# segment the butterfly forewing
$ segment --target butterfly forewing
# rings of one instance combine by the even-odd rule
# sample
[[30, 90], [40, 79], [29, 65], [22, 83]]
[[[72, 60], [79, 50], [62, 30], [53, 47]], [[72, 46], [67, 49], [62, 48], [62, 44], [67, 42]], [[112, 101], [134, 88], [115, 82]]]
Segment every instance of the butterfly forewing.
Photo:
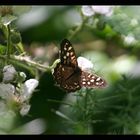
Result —
[[78, 67], [77, 59], [75, 53], [74, 49], [73, 48], [71, 43], [69, 43], [71, 42], [66, 39], [65, 39], [61, 42], [61, 46], [60, 44], [61, 48], [60, 53], [61, 64], [63, 65], [66, 65], [70, 67], [70, 66], [74, 67]]

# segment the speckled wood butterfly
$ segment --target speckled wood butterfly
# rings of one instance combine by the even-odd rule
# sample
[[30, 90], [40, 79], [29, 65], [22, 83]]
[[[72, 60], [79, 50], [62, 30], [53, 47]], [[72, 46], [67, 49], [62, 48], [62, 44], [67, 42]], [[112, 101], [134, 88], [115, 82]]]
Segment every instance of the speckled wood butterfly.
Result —
[[58, 86], [67, 92], [74, 92], [82, 88], [82, 87], [93, 88], [101, 88], [106, 86], [106, 81], [100, 77], [96, 75], [82, 70], [78, 65], [78, 64], [74, 49], [72, 46], [72, 45], [69, 40], [65, 39], [61, 42], [60, 47], [61, 45], [60, 56], [60, 61], [54, 69], [53, 75], [56, 82]]

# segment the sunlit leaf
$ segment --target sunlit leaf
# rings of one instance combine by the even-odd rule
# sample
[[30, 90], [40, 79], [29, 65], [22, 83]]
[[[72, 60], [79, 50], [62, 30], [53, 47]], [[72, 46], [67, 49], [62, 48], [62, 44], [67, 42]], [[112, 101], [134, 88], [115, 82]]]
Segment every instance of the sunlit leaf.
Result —
[[17, 17], [12, 15], [9, 15], [2, 17], [0, 22], [4, 24], [5, 26], [9, 25], [9, 24], [17, 19]]

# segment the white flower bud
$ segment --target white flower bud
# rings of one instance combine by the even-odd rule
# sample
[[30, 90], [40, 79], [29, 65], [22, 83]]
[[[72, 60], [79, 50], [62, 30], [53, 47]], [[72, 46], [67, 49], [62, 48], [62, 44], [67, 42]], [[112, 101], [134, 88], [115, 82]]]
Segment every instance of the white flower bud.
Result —
[[86, 16], [90, 16], [94, 15], [95, 12], [93, 10], [91, 6], [82, 6], [82, 10], [81, 8], [83, 14]]
[[137, 42], [136, 41], [136, 40], [134, 36], [130, 34], [127, 36], [123, 36], [124, 38], [124, 43], [127, 45], [131, 45]]
[[97, 13], [100, 14], [102, 14], [106, 16], [111, 16], [113, 12], [113, 7], [115, 6], [82, 6], [81, 11], [82, 9], [82, 13], [86, 16], [91, 16]]
[[24, 81], [26, 78], [27, 77], [25, 73], [24, 72], [20, 72], [19, 74], [21, 81]]
[[3, 82], [5, 83], [9, 83], [15, 80], [15, 78], [17, 73], [15, 69], [12, 65], [8, 65], [4, 67], [3, 70]]
[[22, 116], [26, 115], [29, 111], [31, 106], [27, 104], [24, 104], [21, 109], [20, 112], [20, 113]]
[[103, 14], [107, 16], [111, 15], [112, 13], [112, 6], [92, 6], [92, 8], [96, 13]]
[[78, 64], [78, 65], [81, 69], [85, 71], [85, 70], [89, 70], [93, 68], [93, 66], [92, 62], [87, 59], [83, 57], [79, 57], [77, 58]]
[[23, 88], [23, 93], [21, 97], [22, 102], [29, 99], [31, 96], [33, 92], [38, 85], [39, 81], [38, 83], [38, 80], [34, 79], [30, 79], [26, 81], [25, 82]]

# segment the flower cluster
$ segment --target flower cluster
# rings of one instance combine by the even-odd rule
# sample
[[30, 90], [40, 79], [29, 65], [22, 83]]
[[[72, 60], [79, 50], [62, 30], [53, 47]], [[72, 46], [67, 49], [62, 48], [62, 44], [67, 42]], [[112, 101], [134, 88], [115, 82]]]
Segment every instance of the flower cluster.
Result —
[[122, 36], [124, 40], [124, 44], [128, 45], [132, 45], [136, 43], [137, 42], [133, 34], [129, 34], [126, 36]]
[[93, 67], [93, 66], [92, 62], [87, 59], [83, 57], [78, 57], [77, 59], [78, 65], [82, 70], [86, 71], [90, 71]]
[[13, 66], [12, 65], [8, 65], [3, 68], [3, 76], [2, 83], [0, 83], [0, 91], [1, 89], [0, 96], [1, 98], [6, 101], [7, 105], [11, 107], [14, 103], [15, 104], [17, 105], [12, 108], [13, 110], [16, 109], [18, 106], [19, 111], [21, 115], [25, 115], [29, 112], [30, 108], [30, 106], [29, 101], [35, 89], [38, 85], [38, 80], [34, 79], [30, 79], [25, 81], [26, 77], [25, 73], [21, 72], [17, 72]]
[[113, 12], [113, 7], [115, 6], [82, 6], [82, 10], [81, 8], [83, 14], [86, 16], [92, 16], [96, 14], [102, 14], [106, 16], [111, 16]]

